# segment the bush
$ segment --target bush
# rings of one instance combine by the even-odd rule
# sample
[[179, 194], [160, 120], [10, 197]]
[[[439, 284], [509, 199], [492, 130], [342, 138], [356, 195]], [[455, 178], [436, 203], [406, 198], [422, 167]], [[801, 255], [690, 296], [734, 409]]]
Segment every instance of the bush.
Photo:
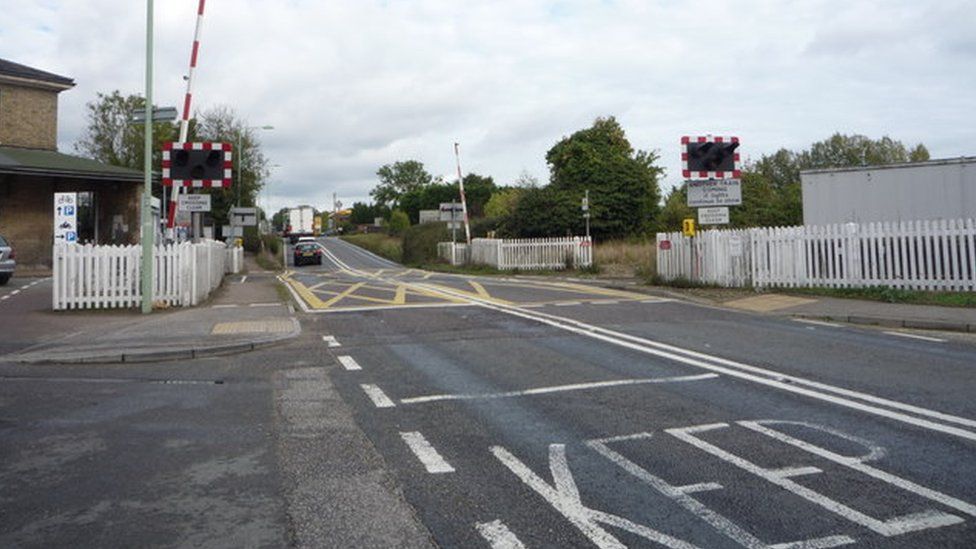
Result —
[[402, 253], [403, 263], [409, 265], [419, 265], [438, 261], [437, 243], [450, 241], [451, 236], [446, 223], [428, 223], [412, 226], [405, 230], [403, 234]]
[[245, 251], [253, 253], [259, 253], [261, 248], [261, 238], [256, 227], [244, 227], [243, 236], [243, 246]]
[[391, 214], [388, 226], [388, 229], [391, 235], [396, 236], [403, 235], [406, 230], [410, 228], [410, 220], [407, 214], [400, 210], [394, 210]]
[[276, 256], [280, 253], [281, 249], [281, 242], [280, 238], [272, 234], [262, 235], [261, 239], [262, 239], [265, 248], [272, 256]]

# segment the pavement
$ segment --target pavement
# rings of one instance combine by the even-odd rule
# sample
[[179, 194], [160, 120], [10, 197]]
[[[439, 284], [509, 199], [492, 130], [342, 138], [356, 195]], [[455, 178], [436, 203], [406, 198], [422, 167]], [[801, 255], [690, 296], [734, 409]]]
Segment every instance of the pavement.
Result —
[[5, 334], [0, 345], [0, 361], [31, 363], [83, 363], [132, 362], [186, 359], [225, 353], [245, 352], [296, 337], [302, 330], [292, 308], [278, 292], [275, 273], [264, 271], [248, 256], [243, 274], [226, 277], [223, 284], [206, 303], [194, 308], [161, 310], [145, 316], [134, 310], [50, 311], [50, 278], [17, 278], [10, 282], [17, 294], [0, 302], [0, 329]]

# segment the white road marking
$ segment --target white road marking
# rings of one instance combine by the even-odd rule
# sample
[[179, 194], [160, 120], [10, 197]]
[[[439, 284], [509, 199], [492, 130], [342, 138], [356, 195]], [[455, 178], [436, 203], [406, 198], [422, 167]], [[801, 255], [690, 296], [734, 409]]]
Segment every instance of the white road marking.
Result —
[[253, 303], [248, 305], [250, 307], [276, 307], [282, 304], [278, 303]]
[[785, 467], [771, 471], [776, 475], [785, 478], [789, 478], [824, 473], [821, 469], [811, 466], [802, 466], [798, 467]]
[[[878, 469], [864, 463], [866, 461], [877, 458], [874, 453], [865, 457], [855, 457], [843, 456], [793, 437], [769, 427], [776, 424], [791, 424], [811, 427], [811, 425], [801, 422], [767, 421], [738, 421], [739, 425], [770, 437], [866, 475], [972, 516], [976, 518], [976, 505], [967, 502], [917, 484], [897, 476]], [[842, 436], [839, 432], [827, 430], [838, 436]], [[841, 438], [854, 439], [848, 435]], [[821, 427], [814, 427], [823, 430], [825, 429]]]
[[597, 300], [589, 302], [594, 305], [613, 305], [618, 304], [621, 302], [618, 300]]
[[930, 342], [934, 342], [943, 343], [947, 341], [946, 339], [937, 338], [902, 332], [892, 331], [885, 331], [884, 333], [888, 335], [896, 336], [906, 338], [921, 340]]
[[809, 324], [820, 326], [838, 328], [844, 327], [842, 325], [835, 323], [830, 322], [811, 319], [799, 318], [793, 318], [792, 321], [800, 323]]
[[644, 300], [640, 301], [640, 303], [645, 304], [650, 304], [665, 303], [672, 302], [675, 300], [668, 298], [655, 298], [657, 299]]
[[9, 299], [10, 295], [9, 294], [7, 295], [3, 295], [1, 298], [0, 296], [0, 300], [5, 300]]
[[28, 284], [21, 286], [20, 290], [25, 290], [31, 287], [33, 285], [31, 284]]
[[244, 284], [246, 281], [248, 277], [247, 275], [243, 275], [240, 281], [240, 284]]
[[10, 293], [11, 296], [19, 294], [22, 291], [18, 289], [16, 290], [14, 290], [11, 292]]
[[668, 383], [696, 381], [718, 378], [718, 374], [698, 374], [700, 375], [679, 376], [660, 378], [642, 378], [573, 384], [494, 393], [452, 394], [443, 394], [404, 398], [400, 400], [401, 404], [414, 404], [438, 401], [455, 400], [471, 400], [504, 398], [563, 392], [632, 385]]
[[[944, 413], [794, 376], [790, 376], [774, 371], [654, 341], [567, 318], [536, 311], [530, 311], [508, 306], [503, 306], [445, 290], [422, 285], [416, 285], [426, 290], [456, 297], [462, 297], [482, 307], [555, 327], [567, 331], [630, 349], [679, 362], [838, 405], [935, 431], [976, 441], [976, 432], [901, 413], [908, 412], [970, 427], [976, 427], [976, 421]], [[857, 400], [901, 410], [895, 411], [864, 403]]]
[[524, 544], [508, 529], [506, 525], [499, 520], [496, 520], [488, 523], [477, 523], [475, 527], [481, 535], [490, 545], [492, 549], [525, 549]]
[[729, 424], [719, 423], [664, 430], [665, 432], [701, 450], [767, 481], [835, 514], [884, 536], [888, 537], [921, 530], [957, 524], [965, 520], [960, 517], [934, 510], [893, 518], [885, 521], [870, 516], [778, 474], [776, 471], [767, 469], [705, 441], [695, 435], [698, 433], [727, 428]]
[[212, 308], [215, 309], [223, 309], [236, 308], [240, 306], [237, 304], [220, 304], [218, 305], [213, 305]]
[[[503, 306], [456, 292], [421, 284], [411, 283], [408, 287], [419, 288], [466, 301], [460, 305], [470, 304], [548, 325], [567, 331], [637, 351], [673, 360], [714, 372], [724, 374], [796, 394], [938, 432], [976, 441], [976, 432], [909, 415], [905, 412], [969, 427], [976, 427], [974, 420], [887, 399], [864, 393], [794, 376], [786, 376], [778, 372], [658, 342], [566, 318], [537, 311], [530, 311], [511, 306]], [[652, 304], [667, 301], [667, 299], [646, 300]]]
[[550, 444], [549, 449], [549, 463], [553, 481], [552, 486], [537, 475], [527, 466], [506, 449], [500, 446], [491, 447], [492, 454], [525, 484], [539, 495], [578, 529], [593, 543], [601, 549], [626, 549], [627, 546], [622, 543], [609, 532], [602, 528], [600, 524], [616, 527], [667, 547], [682, 549], [693, 549], [697, 546], [618, 516], [588, 508], [582, 504], [577, 486], [568, 465], [564, 444]]
[[340, 363], [345, 369], [349, 371], [353, 371], [362, 370], [361, 366], [350, 356], [343, 355], [345, 356], [338, 356], [337, 358]]
[[377, 386], [373, 384], [361, 384], [361, 387], [377, 408], [386, 408], [395, 407], [395, 403]]
[[288, 303], [288, 310], [290, 314], [294, 314], [295, 313], [295, 309], [293, 305], [294, 304]]
[[572, 301], [568, 302], [563, 302], [555, 303], [552, 305], [561, 307], [566, 306], [577, 306], [582, 304], [581, 302], [577, 301]]
[[456, 471], [436, 450], [426, 439], [420, 432], [400, 432], [401, 437], [410, 449], [424, 466], [428, 472], [433, 474], [450, 473]]
[[[686, 486], [676, 486], [655, 475], [608, 447], [607, 443], [625, 440], [634, 440], [640, 438], [651, 438], [651, 433], [638, 433], [634, 435], [587, 441], [587, 445], [620, 467], [708, 524], [723, 535], [744, 547], [751, 549], [767, 549], [767, 544], [747, 530], [731, 520], [706, 506], [689, 494], [722, 487], [716, 483], [703, 483]], [[845, 536], [832, 536], [828, 538], [820, 538], [791, 543], [803, 544], [814, 541], [833, 540], [833, 543], [825, 543], [815, 547], [832, 547], [853, 543], [855, 539]]]
[[335, 336], [328, 335], [324, 335], [322, 338], [323, 342], [327, 343], [328, 347], [331, 348], [340, 347], [341, 345], [337, 340]]

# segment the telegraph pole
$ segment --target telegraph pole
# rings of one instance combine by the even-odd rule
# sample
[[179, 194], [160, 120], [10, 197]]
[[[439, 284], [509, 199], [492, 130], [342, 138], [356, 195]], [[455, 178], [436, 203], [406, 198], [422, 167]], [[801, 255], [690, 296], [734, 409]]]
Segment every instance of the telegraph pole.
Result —
[[[459, 153], [459, 143], [455, 142], [454, 146], [457, 164], [458, 181], [461, 201], [463, 218], [465, 226], [466, 244], [471, 245], [471, 238], [469, 221], [462, 175]], [[452, 205], [452, 220], [453, 218], [453, 207]]]

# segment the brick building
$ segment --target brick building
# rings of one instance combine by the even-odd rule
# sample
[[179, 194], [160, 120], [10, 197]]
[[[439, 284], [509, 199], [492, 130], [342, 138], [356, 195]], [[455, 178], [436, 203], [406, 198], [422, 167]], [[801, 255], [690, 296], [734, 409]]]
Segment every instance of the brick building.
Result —
[[143, 184], [143, 173], [57, 152], [58, 94], [75, 86], [72, 79], [0, 59], [0, 234], [14, 243], [18, 256], [18, 266], [30, 269], [51, 267], [53, 235], [53, 201], [55, 192], [77, 192], [79, 207], [79, 240], [102, 244], [125, 244], [138, 242], [140, 225], [140, 200]]

